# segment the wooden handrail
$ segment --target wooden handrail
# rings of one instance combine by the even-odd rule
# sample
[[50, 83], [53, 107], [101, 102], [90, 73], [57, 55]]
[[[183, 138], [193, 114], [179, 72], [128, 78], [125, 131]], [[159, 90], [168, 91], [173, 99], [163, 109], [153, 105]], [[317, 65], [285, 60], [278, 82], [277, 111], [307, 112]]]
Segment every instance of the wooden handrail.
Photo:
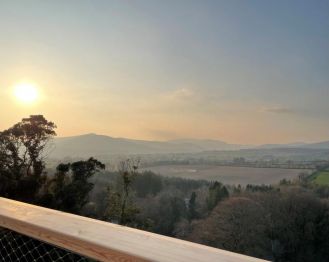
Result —
[[95, 259], [102, 261], [123, 261], [127, 262], [132, 261], [185, 262], [209, 262], [213, 261], [220, 262], [265, 261], [262, 260], [226, 251], [206, 246], [164, 236], [97, 220], [70, 214], [3, 198], [0, 198], [0, 226], [70, 251]]

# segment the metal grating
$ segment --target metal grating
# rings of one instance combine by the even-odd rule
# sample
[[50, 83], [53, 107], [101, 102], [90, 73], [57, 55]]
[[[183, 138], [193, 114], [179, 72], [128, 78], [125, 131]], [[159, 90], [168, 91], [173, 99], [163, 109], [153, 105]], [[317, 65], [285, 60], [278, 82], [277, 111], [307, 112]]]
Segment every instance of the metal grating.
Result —
[[51, 261], [60, 262], [87, 262], [96, 261], [71, 252], [51, 245], [29, 237], [4, 228], [0, 228], [0, 262], [15, 262], [19, 261], [26, 262], [53, 262]]

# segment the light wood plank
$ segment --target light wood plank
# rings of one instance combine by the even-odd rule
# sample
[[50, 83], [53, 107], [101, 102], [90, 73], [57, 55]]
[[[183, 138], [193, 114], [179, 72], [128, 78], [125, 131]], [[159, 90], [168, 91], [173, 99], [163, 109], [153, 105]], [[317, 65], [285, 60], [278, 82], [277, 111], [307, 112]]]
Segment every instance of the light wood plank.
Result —
[[3, 198], [0, 198], [0, 226], [40, 240], [51, 244], [101, 261], [126, 262], [134, 261], [139, 262], [146, 261], [169, 262], [213, 262], [240, 262], [265, 261], [262, 260], [214, 248], [151, 233], [105, 222], [53, 210], [32, 205]]

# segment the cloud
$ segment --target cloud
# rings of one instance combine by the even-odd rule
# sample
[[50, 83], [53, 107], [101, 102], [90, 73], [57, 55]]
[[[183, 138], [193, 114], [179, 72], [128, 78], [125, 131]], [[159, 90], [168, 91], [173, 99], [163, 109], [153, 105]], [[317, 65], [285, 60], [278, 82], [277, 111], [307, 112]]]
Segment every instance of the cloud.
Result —
[[161, 109], [162, 111], [167, 113], [171, 112], [171, 113], [179, 111], [180, 112], [187, 112], [191, 110], [193, 111], [199, 104], [202, 98], [202, 97], [195, 93], [193, 89], [185, 88], [178, 88], [180, 89], [176, 89], [161, 93], [153, 103], [156, 107]]
[[166, 97], [170, 99], [178, 101], [182, 100], [186, 100], [190, 99], [195, 96], [195, 94], [193, 90], [186, 88], [179, 88], [181, 89], [177, 89], [171, 92], [166, 94]]
[[275, 107], [271, 107], [263, 108], [263, 110], [261, 111], [265, 112], [279, 114], [289, 114], [294, 113], [294, 110], [291, 109], [286, 107], [277, 106]]

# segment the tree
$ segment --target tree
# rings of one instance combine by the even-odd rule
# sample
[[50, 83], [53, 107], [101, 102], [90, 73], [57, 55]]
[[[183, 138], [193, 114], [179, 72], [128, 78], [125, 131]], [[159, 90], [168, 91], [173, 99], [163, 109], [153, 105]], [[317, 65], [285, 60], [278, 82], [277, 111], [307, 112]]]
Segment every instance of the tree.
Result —
[[187, 218], [187, 214], [186, 205], [183, 198], [179, 197], [178, 195], [173, 192], [164, 192], [156, 197], [155, 201], [154, 201], [152, 206], [149, 207], [149, 216], [154, 222], [154, 229], [153, 227], [154, 232], [170, 236], [174, 236], [174, 232], [178, 223], [183, 219]]
[[268, 237], [271, 241], [271, 253], [275, 261], [291, 261], [295, 262], [310, 261], [328, 261], [329, 257], [329, 210], [328, 205], [317, 198], [313, 195], [302, 191], [292, 191], [279, 195], [275, 199], [270, 195], [262, 200], [266, 204], [268, 211], [268, 220], [267, 233]]
[[22, 119], [23, 120], [12, 127], [4, 131], [0, 132], [0, 195], [19, 200], [31, 202], [35, 201], [36, 195], [45, 182], [45, 178], [44, 174], [45, 166], [44, 160], [46, 147], [48, 143], [56, 134], [55, 130], [56, 126], [53, 122], [49, 122], [41, 115], [31, 115], [30, 117]]
[[284, 186], [284, 190], [278, 191], [268, 191], [254, 192], [246, 191], [238, 196], [229, 198], [223, 201], [219, 202], [207, 218], [198, 222], [194, 223], [192, 231], [188, 237], [189, 240], [212, 246], [269, 260], [281, 262], [288, 261], [294, 262], [311, 261], [329, 261], [329, 209], [328, 202], [322, 200], [316, 197], [311, 192], [307, 192], [304, 187]]
[[197, 194], [194, 192], [192, 192], [192, 193], [189, 200], [188, 205], [188, 217], [190, 222], [193, 219], [197, 218], [198, 216], [196, 209], [196, 202]]
[[73, 163], [63, 164], [59, 164], [57, 167], [57, 171], [54, 177], [50, 182], [49, 189], [53, 197], [53, 204], [54, 208], [68, 212], [79, 214], [84, 206], [88, 201], [88, 197], [90, 192], [93, 188], [93, 183], [89, 182], [89, 180], [95, 173], [105, 169], [105, 165], [96, 159], [90, 158], [85, 161], [78, 161]]
[[163, 187], [162, 178], [161, 176], [156, 175], [150, 171], [146, 171], [136, 176], [132, 185], [133, 188], [136, 192], [137, 197], [145, 197], [148, 195], [152, 195], [154, 196], [161, 191]]
[[188, 238], [189, 240], [235, 252], [241, 253], [254, 256], [262, 257], [266, 256], [268, 250], [270, 245], [269, 239], [266, 239], [265, 230], [265, 210], [255, 201], [251, 199], [243, 197], [231, 197], [219, 203], [213, 210], [207, 218], [195, 224], [194, 224], [192, 232]]
[[229, 193], [225, 186], [219, 182], [217, 182], [217, 181], [210, 185], [209, 190], [209, 194], [207, 200], [208, 210], [211, 211], [218, 203], [220, 201], [228, 197], [229, 195]]
[[119, 174], [116, 189], [112, 187], [108, 187], [108, 205], [106, 209], [105, 217], [112, 222], [116, 222], [122, 225], [126, 225], [134, 222], [136, 214], [140, 212], [139, 211], [133, 202], [132, 197], [132, 184], [138, 172], [137, 173], [139, 162], [139, 160], [135, 161], [131, 159], [119, 162]]

